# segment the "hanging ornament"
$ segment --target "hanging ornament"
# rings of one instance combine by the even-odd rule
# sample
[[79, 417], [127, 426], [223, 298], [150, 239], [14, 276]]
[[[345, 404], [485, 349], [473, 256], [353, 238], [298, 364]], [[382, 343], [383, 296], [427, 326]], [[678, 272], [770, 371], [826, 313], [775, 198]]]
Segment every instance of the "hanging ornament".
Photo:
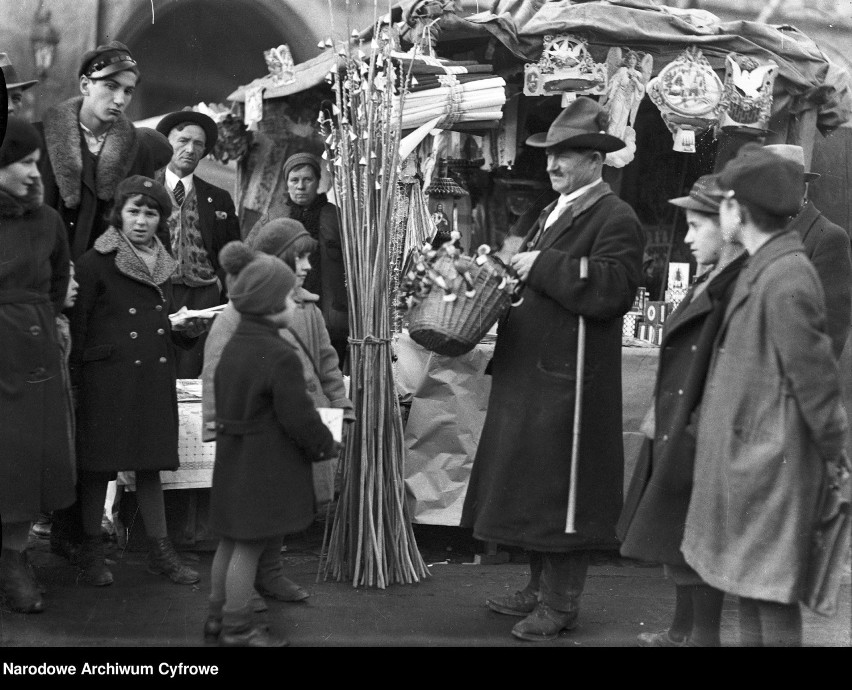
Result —
[[753, 58], [735, 53], [729, 53], [726, 58], [726, 71], [723, 94], [720, 105], [720, 127], [724, 132], [760, 136], [764, 136], [769, 132], [768, 123], [771, 115], [773, 98], [773, 86], [779, 65], [772, 61], [762, 64]]
[[708, 130], [717, 124], [720, 103], [723, 91], [722, 83], [700, 50], [693, 46], [685, 50], [678, 58], [661, 69], [657, 77], [648, 83], [648, 95], [661, 112], [662, 118], [674, 136], [674, 151], [695, 153], [695, 133]]
[[590, 54], [585, 41], [569, 34], [544, 35], [542, 55], [537, 63], [526, 63], [524, 69], [525, 73], [523, 94], [527, 96], [544, 96], [561, 94], [563, 107], [575, 99], [577, 95], [600, 95], [605, 92], [607, 81], [607, 65], [600, 63], [595, 63]]
[[650, 54], [637, 52], [627, 48], [612, 47], [607, 56], [608, 77], [606, 89], [600, 101], [602, 107], [607, 114], [609, 122], [607, 133], [624, 141], [626, 146], [619, 150], [606, 155], [605, 163], [613, 167], [620, 168], [631, 162], [635, 156], [636, 146], [636, 135], [633, 127], [640, 103], [644, 97], [653, 68], [653, 58]]

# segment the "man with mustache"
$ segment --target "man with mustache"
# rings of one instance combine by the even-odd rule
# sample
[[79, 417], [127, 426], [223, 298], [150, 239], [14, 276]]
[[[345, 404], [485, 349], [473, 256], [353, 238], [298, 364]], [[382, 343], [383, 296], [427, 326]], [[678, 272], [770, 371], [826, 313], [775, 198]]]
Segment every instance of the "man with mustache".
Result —
[[[186, 109], [168, 114], [160, 120], [155, 129], [168, 138], [173, 150], [172, 158], [164, 170], [157, 172], [156, 179], [164, 184], [172, 199], [173, 210], [168, 220], [170, 235], [168, 246], [179, 265], [171, 279], [176, 307], [185, 306], [189, 309], [202, 309], [226, 302], [224, 272], [218, 261], [219, 250], [229, 242], [242, 239], [232, 196], [225, 190], [207, 182], [195, 174], [199, 162], [212, 151], [218, 137], [218, 129], [214, 120], [205, 114]], [[205, 333], [191, 349], [180, 351], [176, 358], [178, 378], [199, 378], [202, 370]]]

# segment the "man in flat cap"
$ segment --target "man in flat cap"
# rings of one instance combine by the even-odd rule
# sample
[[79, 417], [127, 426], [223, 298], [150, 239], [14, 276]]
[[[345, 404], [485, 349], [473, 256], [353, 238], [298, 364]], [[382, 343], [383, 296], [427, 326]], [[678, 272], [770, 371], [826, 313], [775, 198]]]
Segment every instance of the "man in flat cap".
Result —
[[21, 80], [9, 58], [7, 53], [0, 53], [0, 63], [6, 83], [8, 99], [8, 106], [7, 104], [8, 115], [15, 115], [20, 108], [23, 102], [23, 92], [31, 88], [38, 83], [38, 80]]
[[[545, 148], [551, 184], [560, 197], [545, 208], [511, 262], [524, 284], [523, 301], [500, 324], [491, 370], [493, 379], [487, 413], [464, 504], [461, 526], [472, 527], [475, 539], [525, 548], [530, 554], [531, 578], [523, 590], [486, 601], [495, 612], [523, 618], [511, 631], [522, 640], [548, 640], [576, 626], [591, 550], [616, 546], [615, 525], [622, 507], [623, 467], [621, 365], [621, 317], [630, 309], [640, 280], [644, 240], [640, 222], [630, 206], [615, 195], [601, 177], [605, 153], [624, 148], [624, 142], [608, 134], [605, 114], [594, 100], [580, 96], [557, 117], [547, 133], [529, 136], [526, 145]], [[584, 386], [577, 478], [576, 533], [566, 533], [577, 370], [579, 316], [586, 321]], [[587, 259], [588, 277], [580, 272]]]
[[[173, 209], [168, 221], [170, 240], [168, 246], [179, 264], [172, 278], [175, 307], [185, 306], [189, 309], [203, 309], [225, 302], [225, 274], [218, 261], [219, 252], [228, 242], [240, 239], [240, 229], [232, 197], [227, 191], [204, 180], [195, 174], [198, 164], [213, 149], [218, 137], [217, 125], [208, 115], [188, 109], [165, 115], [156, 126], [156, 130], [167, 137], [174, 151], [167, 167], [157, 173], [156, 179], [164, 184], [171, 196]], [[205, 333], [191, 349], [179, 352], [176, 358], [178, 378], [199, 378], [202, 369]]]
[[805, 255], [810, 259], [820, 278], [825, 294], [828, 333], [831, 338], [834, 354], [839, 359], [846, 343], [852, 317], [852, 245], [847, 231], [824, 216], [808, 197], [807, 192], [808, 184], [821, 176], [817, 173], [805, 172], [804, 152], [801, 146], [786, 144], [764, 145], [765, 150], [792, 161], [801, 172], [804, 183], [799, 209], [788, 225], [788, 229], [797, 231], [805, 248]]
[[[133, 96], [140, 74], [136, 63], [127, 47], [114, 40], [83, 55], [78, 71], [80, 95], [55, 105], [46, 112], [42, 123], [35, 124], [43, 132], [46, 153], [39, 162], [44, 188], [44, 202], [59, 211], [67, 229], [72, 261], [76, 259], [93, 246], [95, 241], [108, 227], [106, 216], [118, 185], [127, 177], [138, 174], [153, 178], [157, 158], [162, 155], [149, 136], [140, 136], [133, 124], [124, 114]], [[50, 538], [52, 551], [71, 559], [83, 536], [78, 504], [54, 513]], [[163, 234], [158, 237], [168, 247], [168, 237]]]
[[753, 144], [746, 144], [716, 178], [725, 195], [719, 208], [722, 234], [743, 244], [750, 258], [741, 271], [717, 336], [698, 421], [693, 489], [681, 549], [687, 563], [709, 585], [739, 598], [740, 637], [742, 646], [801, 646], [803, 626], [798, 602], [806, 600], [812, 538], [823, 481], [840, 477], [848, 462], [845, 449], [847, 416], [842, 403], [840, 377], [827, 328], [824, 295], [817, 272], [805, 255], [799, 233], [787, 227], [789, 217], [797, 212], [805, 189], [800, 165]]
[[[113, 41], [86, 53], [82, 58], [78, 71], [80, 95], [60, 103], [46, 111], [42, 123], [47, 155], [42, 157], [40, 167], [45, 188], [45, 202], [59, 211], [65, 221], [73, 260], [83, 254], [108, 227], [105, 217], [119, 183], [127, 177], [137, 174], [152, 177], [155, 171], [154, 157], [146, 140], [139, 137], [133, 124], [124, 113], [131, 101], [140, 77], [139, 69], [128, 48], [120, 42]], [[168, 248], [168, 237], [159, 237]]]

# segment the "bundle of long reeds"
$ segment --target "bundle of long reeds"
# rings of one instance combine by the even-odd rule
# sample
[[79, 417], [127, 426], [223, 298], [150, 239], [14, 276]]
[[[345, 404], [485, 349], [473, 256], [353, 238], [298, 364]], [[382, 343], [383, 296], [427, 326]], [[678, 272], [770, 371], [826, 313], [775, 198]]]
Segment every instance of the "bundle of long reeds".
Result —
[[407, 507], [403, 473], [404, 463], [403, 431], [392, 366], [390, 286], [396, 261], [392, 239], [399, 167], [400, 121], [393, 114], [393, 83], [398, 67], [389, 59], [390, 45], [382, 40], [382, 27], [377, 25], [367, 53], [366, 45], [352, 40], [341, 51], [341, 66], [330, 75], [336, 100], [330, 112], [320, 116], [326, 139], [326, 158], [333, 162], [335, 195], [340, 220], [350, 311], [351, 396], [357, 417], [349, 431], [343, 459], [342, 487], [328, 543], [325, 577], [381, 588], [393, 583], [413, 583], [430, 576], [416, 545]]

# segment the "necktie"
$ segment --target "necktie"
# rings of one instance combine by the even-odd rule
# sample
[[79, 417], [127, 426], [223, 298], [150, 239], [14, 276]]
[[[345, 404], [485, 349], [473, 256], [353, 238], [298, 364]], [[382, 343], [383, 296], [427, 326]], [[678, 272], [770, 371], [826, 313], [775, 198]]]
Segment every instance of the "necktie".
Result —
[[178, 205], [182, 205], [182, 203], [185, 197], [185, 192], [184, 187], [181, 180], [178, 180], [173, 190], [174, 195]]

